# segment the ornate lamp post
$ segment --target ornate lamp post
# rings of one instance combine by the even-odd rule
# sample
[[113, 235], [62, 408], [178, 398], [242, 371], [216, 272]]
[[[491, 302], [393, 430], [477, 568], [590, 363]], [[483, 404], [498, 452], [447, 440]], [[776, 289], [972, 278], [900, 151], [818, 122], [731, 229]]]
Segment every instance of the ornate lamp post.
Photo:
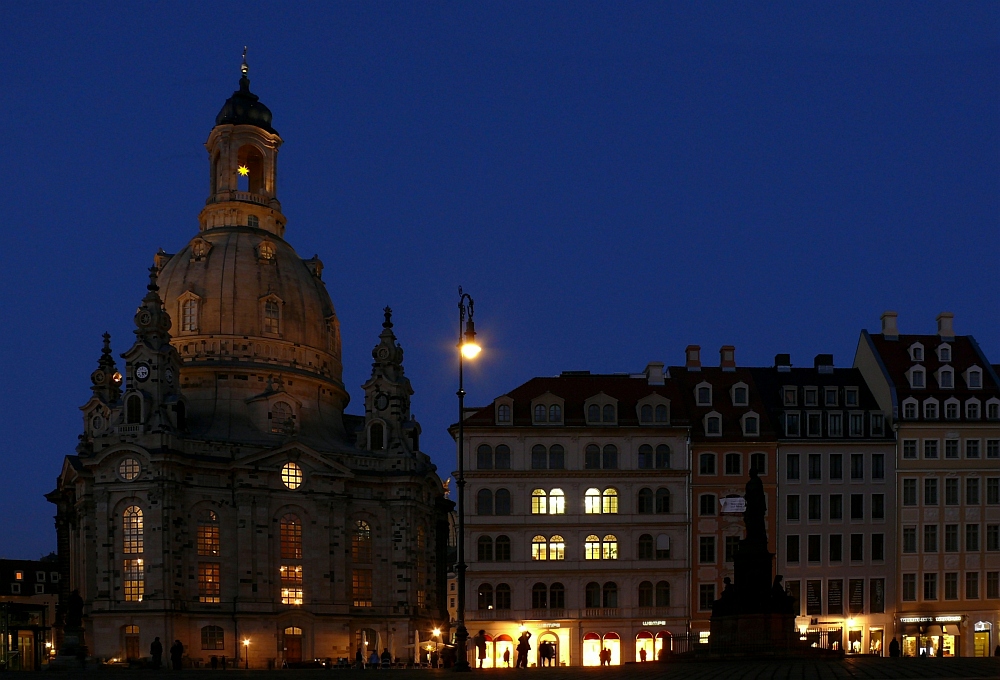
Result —
[[459, 406], [458, 435], [458, 466], [456, 481], [458, 492], [457, 579], [458, 583], [457, 622], [455, 635], [456, 657], [455, 671], [470, 671], [471, 667], [467, 657], [467, 644], [469, 636], [465, 623], [465, 599], [466, 591], [465, 574], [467, 566], [465, 562], [464, 458], [464, 399], [465, 395], [463, 377], [464, 359], [473, 359], [480, 353], [481, 347], [476, 343], [473, 317], [474, 313], [474, 300], [459, 287], [459, 308], [460, 318], [458, 347], [459, 351], [459, 388], [457, 393]]

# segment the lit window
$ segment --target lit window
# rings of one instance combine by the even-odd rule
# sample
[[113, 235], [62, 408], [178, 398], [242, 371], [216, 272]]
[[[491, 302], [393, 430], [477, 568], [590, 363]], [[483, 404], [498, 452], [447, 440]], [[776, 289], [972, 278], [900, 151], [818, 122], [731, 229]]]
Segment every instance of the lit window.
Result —
[[125, 601], [130, 602], [141, 602], [144, 594], [144, 578], [143, 559], [140, 558], [136, 559], [126, 559], [123, 563], [123, 588]]
[[352, 569], [352, 582], [353, 606], [358, 607], [371, 607], [373, 598], [373, 574], [371, 569]]
[[139, 554], [144, 552], [144, 537], [143, 514], [140, 508], [136, 506], [130, 506], [125, 511], [123, 515], [123, 553], [128, 554]]
[[618, 557], [618, 545], [617, 536], [608, 534], [604, 536], [602, 540], [602, 559], [609, 560], [616, 560]]
[[549, 495], [548, 506], [549, 514], [565, 514], [565, 496], [563, 491], [557, 488], [552, 490]]
[[281, 473], [281, 478], [284, 485], [290, 490], [294, 490], [300, 487], [303, 481], [303, 474], [301, 469], [295, 462], [288, 462], [283, 467]]
[[534, 489], [531, 494], [531, 510], [532, 514], [546, 514], [547, 508], [547, 503], [546, 492], [542, 489]]
[[206, 626], [201, 629], [202, 650], [221, 650], [225, 648], [224, 641], [224, 632], [222, 627], [216, 626]]
[[355, 563], [371, 563], [373, 554], [371, 529], [367, 522], [359, 520], [355, 524], [355, 529], [352, 536], [352, 561]]
[[294, 430], [294, 419], [291, 407], [287, 402], [279, 401], [273, 405], [270, 415], [271, 423], [271, 433], [291, 434]]
[[547, 539], [543, 536], [537, 535], [532, 538], [531, 552], [532, 560], [543, 561], [547, 559]]
[[602, 512], [605, 514], [616, 514], [618, 511], [618, 493], [616, 489], [610, 488], [604, 490], [603, 497]]
[[601, 510], [601, 494], [599, 489], [595, 488], [589, 488], [585, 493], [585, 514], [600, 514]]
[[565, 539], [560, 535], [553, 535], [549, 540], [549, 560], [565, 560]]
[[273, 300], [267, 300], [264, 305], [264, 333], [278, 334], [280, 326], [280, 309], [278, 303]]
[[198, 580], [199, 602], [206, 603], [221, 603], [221, 586], [220, 577], [221, 567], [220, 563], [208, 563], [202, 562], [198, 564]]
[[134, 481], [138, 476], [141, 469], [140, 463], [135, 458], [129, 457], [124, 459], [120, 462], [118, 471], [121, 478], [125, 481]]
[[275, 255], [275, 250], [273, 245], [268, 242], [262, 242], [258, 248], [259, 258], [262, 260], [270, 261], [274, 259]]
[[181, 330], [185, 332], [193, 332], [197, 331], [198, 301], [194, 299], [188, 299], [182, 303], [182, 319]]
[[303, 604], [303, 589], [300, 587], [281, 587], [281, 604], [285, 605], [300, 606]]
[[220, 535], [218, 522], [216, 513], [212, 511], [207, 511], [198, 523], [197, 534], [197, 551], [199, 556], [218, 556], [220, 552]]
[[601, 553], [600, 540], [598, 536], [594, 535], [588, 535], [585, 540], [585, 560], [596, 560], [600, 559]]
[[302, 522], [297, 516], [290, 514], [283, 516], [280, 522], [280, 542], [281, 558], [286, 559], [297, 560], [302, 558]]

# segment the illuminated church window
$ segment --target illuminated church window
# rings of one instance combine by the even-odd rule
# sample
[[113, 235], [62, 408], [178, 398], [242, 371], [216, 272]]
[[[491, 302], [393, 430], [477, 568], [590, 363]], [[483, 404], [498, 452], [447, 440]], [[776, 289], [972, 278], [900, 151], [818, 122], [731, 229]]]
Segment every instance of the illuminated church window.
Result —
[[294, 490], [300, 487], [303, 481], [303, 474], [301, 469], [295, 462], [288, 462], [283, 467], [281, 473], [281, 478], [284, 485], [290, 490]]
[[135, 458], [129, 457], [124, 459], [120, 462], [118, 471], [121, 478], [125, 481], [132, 481], [137, 478], [141, 470], [140, 463]]
[[197, 331], [198, 301], [194, 299], [190, 299], [183, 302], [182, 307], [182, 319], [181, 330], [185, 332], [192, 332]]

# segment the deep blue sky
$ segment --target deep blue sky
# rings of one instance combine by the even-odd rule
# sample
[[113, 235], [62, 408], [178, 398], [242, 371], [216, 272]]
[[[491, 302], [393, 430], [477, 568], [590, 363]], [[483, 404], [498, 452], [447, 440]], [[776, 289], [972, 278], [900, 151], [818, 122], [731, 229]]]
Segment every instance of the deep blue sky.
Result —
[[0, 252], [0, 338], [6, 430], [0, 448], [0, 556], [33, 558], [54, 548], [53, 509], [43, 498], [75, 445], [103, 330], [111, 331], [116, 353], [131, 344], [132, 316], [156, 248], [174, 252], [193, 236], [209, 185], [204, 144], [219, 108], [237, 85], [241, 47], [248, 43], [252, 88], [270, 108], [283, 139], [278, 193], [289, 221], [286, 237], [304, 258], [318, 252], [342, 326], [346, 383], [357, 404], [385, 304], [392, 304], [426, 448], [447, 475], [455, 450], [444, 428], [455, 419], [457, 285], [473, 294], [485, 352], [466, 380], [471, 404], [485, 403], [531, 377], [568, 370], [639, 371], [652, 359], [681, 364], [685, 345], [697, 342], [710, 362], [722, 344], [735, 344], [738, 363], [768, 365], [777, 352], [789, 352], [798, 366], [824, 351], [849, 366], [861, 328], [877, 330], [880, 311], [898, 309], [902, 332], [932, 332], [937, 312], [954, 310], [956, 331], [974, 334], [994, 362], [1000, 362], [997, 275], [1000, 172], [1000, 3], [539, 3], [507, 2], [320, 3], [287, 11], [287, 3], [146, 3], [134, 5], [6, 3], [1, 28], [3, 242]]

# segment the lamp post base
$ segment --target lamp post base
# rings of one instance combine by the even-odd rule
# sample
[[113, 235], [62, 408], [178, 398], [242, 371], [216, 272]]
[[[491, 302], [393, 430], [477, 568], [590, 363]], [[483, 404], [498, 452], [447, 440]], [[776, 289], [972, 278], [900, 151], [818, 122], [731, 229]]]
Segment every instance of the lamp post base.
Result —
[[454, 638], [456, 651], [456, 661], [453, 670], [457, 672], [470, 672], [472, 668], [468, 660], [468, 642], [469, 634], [464, 622], [460, 622], [457, 626]]

